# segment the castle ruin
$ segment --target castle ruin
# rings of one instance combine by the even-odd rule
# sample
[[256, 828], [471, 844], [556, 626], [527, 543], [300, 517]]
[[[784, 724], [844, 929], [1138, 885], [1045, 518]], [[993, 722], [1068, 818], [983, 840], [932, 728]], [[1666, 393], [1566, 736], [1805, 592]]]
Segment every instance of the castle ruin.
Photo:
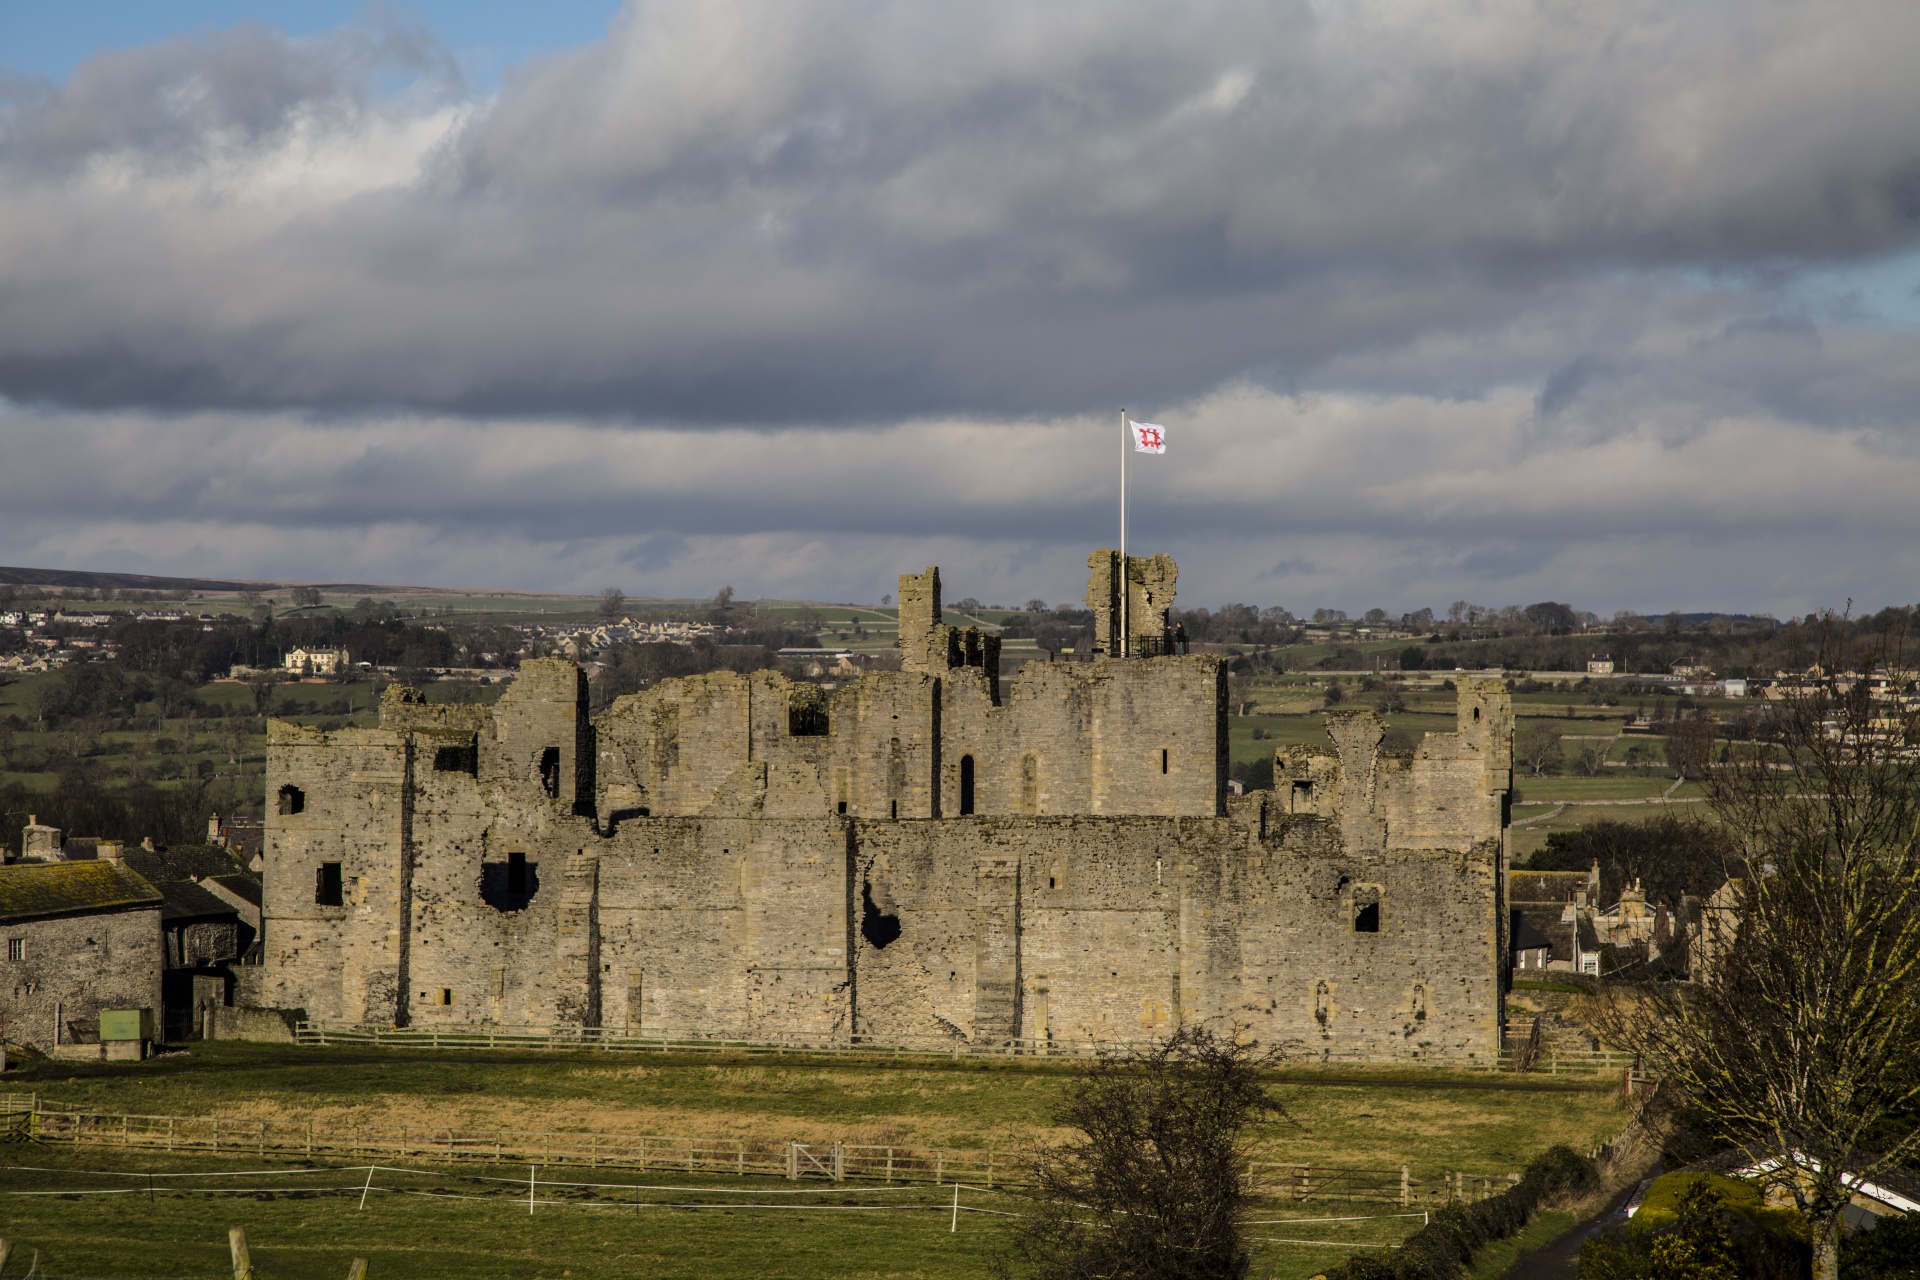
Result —
[[924, 1046], [1138, 1042], [1201, 1021], [1325, 1056], [1488, 1061], [1499, 1052], [1506, 955], [1505, 836], [1513, 721], [1500, 681], [1462, 679], [1456, 732], [1430, 734], [1409, 753], [1382, 750], [1383, 724], [1369, 711], [1330, 712], [1325, 748], [1278, 750], [1272, 791], [1228, 795], [1226, 672], [1220, 657], [1167, 652], [1174, 562], [1099, 551], [1090, 560], [1097, 651], [1090, 662], [1029, 662], [1003, 684], [996, 636], [942, 623], [938, 569], [902, 576], [899, 591], [901, 671], [869, 673], [831, 694], [771, 671], [664, 680], [590, 719], [585, 675], [567, 660], [530, 660], [494, 707], [427, 703], [414, 689], [388, 688], [376, 730], [269, 724], [264, 959], [256, 1001], [323, 1020], [422, 1027], [569, 1026], [626, 1034]]

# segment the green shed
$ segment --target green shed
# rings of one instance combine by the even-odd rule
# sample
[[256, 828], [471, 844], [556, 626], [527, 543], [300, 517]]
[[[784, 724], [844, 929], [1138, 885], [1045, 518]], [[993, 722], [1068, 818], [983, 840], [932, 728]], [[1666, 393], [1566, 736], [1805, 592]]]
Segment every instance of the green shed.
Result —
[[127, 1041], [149, 1041], [155, 1039], [153, 1010], [149, 1008], [136, 1009], [102, 1010], [99, 1016], [99, 1037], [102, 1042]]

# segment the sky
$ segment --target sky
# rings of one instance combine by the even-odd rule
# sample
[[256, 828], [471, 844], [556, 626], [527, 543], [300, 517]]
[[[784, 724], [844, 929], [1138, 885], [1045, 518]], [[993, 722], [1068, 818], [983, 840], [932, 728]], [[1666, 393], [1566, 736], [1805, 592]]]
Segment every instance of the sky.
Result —
[[877, 601], [899, 573], [939, 563], [948, 598], [1071, 601], [1084, 589], [1086, 553], [1117, 540], [1121, 411], [1167, 426], [1168, 452], [1130, 466], [1128, 548], [1179, 560], [1182, 604], [1404, 609], [1559, 600], [1585, 610], [1797, 612], [1920, 601], [1920, 360], [1920, 6], [1901, 2], [1416, 0], [912, 4], [857, 0], [373, 4], [73, 0], [0, 7], [0, 564], [137, 572], [599, 591]]

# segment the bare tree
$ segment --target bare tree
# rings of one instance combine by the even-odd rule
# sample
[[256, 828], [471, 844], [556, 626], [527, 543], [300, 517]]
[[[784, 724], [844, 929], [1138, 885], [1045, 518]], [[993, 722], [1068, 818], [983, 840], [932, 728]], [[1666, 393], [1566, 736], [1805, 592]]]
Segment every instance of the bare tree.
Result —
[[735, 594], [735, 589], [730, 585], [723, 587], [712, 600], [713, 606], [719, 609], [727, 609], [731, 607]]
[[1004, 1277], [1016, 1261], [1036, 1280], [1241, 1280], [1251, 1259], [1243, 1230], [1251, 1192], [1246, 1175], [1251, 1127], [1281, 1111], [1260, 1083], [1259, 1070], [1272, 1056], [1199, 1028], [1187, 1028], [1147, 1050], [1099, 1059], [1066, 1089], [1053, 1119], [1082, 1136], [1038, 1154], [1033, 1161], [1031, 1201], [994, 1270]]
[[1700, 779], [1706, 776], [1710, 768], [1715, 732], [1714, 722], [1703, 718], [1676, 721], [1666, 735], [1664, 749], [1667, 762], [1680, 778]]
[[1614, 1031], [1647, 1055], [1654, 1069], [1714, 1131], [1753, 1162], [1796, 1204], [1811, 1226], [1816, 1278], [1835, 1280], [1849, 1179], [1867, 1179], [1920, 1153], [1920, 965], [1920, 763], [1909, 744], [1920, 739], [1920, 717], [1874, 700], [1863, 682], [1842, 697], [1820, 689], [1775, 707], [1764, 749], [1742, 754], [1707, 775], [1710, 803], [1754, 873], [1742, 878], [1734, 937], [1696, 972], [1692, 990], [1670, 982], [1637, 991], [1638, 1011], [1615, 1006]]
[[1561, 736], [1556, 727], [1549, 725], [1541, 725], [1530, 731], [1521, 743], [1522, 759], [1535, 777], [1543, 776], [1558, 766], [1563, 760]]
[[600, 618], [608, 620], [617, 619], [622, 615], [626, 599], [625, 593], [618, 587], [609, 586], [600, 591], [597, 613]]
[[1584, 776], [1592, 777], [1597, 775], [1604, 769], [1605, 759], [1605, 750], [1591, 743], [1586, 743], [1581, 746], [1575, 754], [1573, 760], [1574, 767]]

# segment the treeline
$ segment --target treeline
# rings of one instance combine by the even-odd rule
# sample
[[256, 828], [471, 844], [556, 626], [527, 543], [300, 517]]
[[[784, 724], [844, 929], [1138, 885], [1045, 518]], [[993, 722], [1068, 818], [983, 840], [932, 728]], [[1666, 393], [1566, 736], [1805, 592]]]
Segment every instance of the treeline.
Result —
[[169, 788], [139, 785], [108, 789], [84, 777], [69, 777], [52, 792], [35, 791], [15, 782], [0, 788], [0, 846], [17, 854], [21, 846], [21, 835], [30, 813], [43, 824], [61, 828], [67, 836], [114, 839], [132, 843], [151, 837], [159, 845], [201, 843], [205, 838], [208, 817], [215, 812], [228, 813], [235, 808], [229, 787], [196, 781]]
[[1650, 623], [1636, 617], [1603, 634], [1552, 635], [1540, 634], [1476, 638], [1442, 625], [1428, 644], [1407, 647], [1401, 654], [1402, 670], [1418, 659], [1422, 667], [1548, 671], [1584, 671], [1590, 658], [1611, 657], [1617, 674], [1666, 674], [1682, 662], [1707, 667], [1722, 677], [1770, 678], [1778, 671], [1799, 671], [1815, 664], [1842, 668], [1854, 660], [1849, 656], [1873, 646], [1912, 666], [1916, 655], [1907, 652], [1915, 638], [1916, 608], [1898, 605], [1855, 620], [1831, 614], [1812, 614], [1777, 627], [1770, 624], [1739, 627], [1720, 617], [1692, 626], [1677, 614]]
[[1297, 643], [1301, 637], [1294, 618], [1287, 610], [1279, 608], [1262, 608], [1240, 603], [1229, 603], [1212, 612], [1203, 608], [1171, 611], [1171, 620], [1183, 626], [1190, 643], [1237, 644], [1257, 646], [1275, 646]]
[[[665, 679], [697, 675], [723, 670], [743, 673], [774, 668], [781, 664], [775, 648], [791, 645], [745, 644], [717, 644], [703, 639], [693, 643], [651, 642], [614, 646], [597, 656], [602, 668], [593, 674], [590, 685], [593, 710], [603, 710], [620, 696], [644, 690]], [[811, 637], [802, 637], [798, 645], [808, 648]]]
[[1090, 648], [1093, 635], [1093, 614], [1090, 610], [1069, 608], [1035, 608], [1040, 602], [1032, 601], [1026, 614], [1013, 616], [1003, 620], [999, 634], [1004, 639], [1031, 638], [1041, 650], [1053, 653]]

